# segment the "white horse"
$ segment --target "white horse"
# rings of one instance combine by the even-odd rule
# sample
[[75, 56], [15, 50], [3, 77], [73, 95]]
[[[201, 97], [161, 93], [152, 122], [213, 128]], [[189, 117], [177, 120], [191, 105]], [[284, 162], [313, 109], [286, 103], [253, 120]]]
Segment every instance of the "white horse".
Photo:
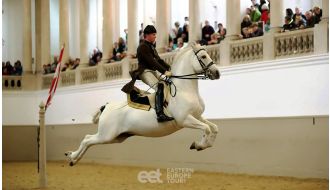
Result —
[[193, 142], [189, 149], [202, 150], [212, 146], [218, 132], [218, 126], [202, 117], [205, 106], [198, 90], [198, 80], [194, 80], [201, 74], [212, 80], [220, 78], [220, 73], [210, 57], [204, 48], [198, 44], [192, 44], [191, 46], [181, 50], [175, 58], [171, 70], [173, 76], [171, 79], [176, 88], [176, 96], [170, 97], [167, 109], [171, 116], [176, 119], [172, 121], [159, 123], [154, 109], [147, 111], [132, 108], [125, 104], [116, 108], [108, 104], [102, 112], [98, 111], [94, 117], [93, 121], [98, 124], [98, 132], [93, 135], [86, 135], [82, 141], [79, 148], [75, 152], [69, 151], [64, 154], [67, 156], [71, 166], [75, 164], [79, 161], [90, 146], [97, 144], [101, 144], [120, 143], [129, 137], [134, 135], [150, 137], [159, 137], [171, 134], [183, 128], [201, 129], [204, 133], [201, 140]]

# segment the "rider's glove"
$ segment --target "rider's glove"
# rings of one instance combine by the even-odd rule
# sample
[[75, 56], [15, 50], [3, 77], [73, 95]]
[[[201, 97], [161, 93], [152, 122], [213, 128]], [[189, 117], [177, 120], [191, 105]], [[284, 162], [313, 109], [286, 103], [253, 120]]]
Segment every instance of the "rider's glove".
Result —
[[164, 73], [166, 76], [167, 77], [171, 77], [172, 75], [173, 74], [169, 71], [167, 71]]

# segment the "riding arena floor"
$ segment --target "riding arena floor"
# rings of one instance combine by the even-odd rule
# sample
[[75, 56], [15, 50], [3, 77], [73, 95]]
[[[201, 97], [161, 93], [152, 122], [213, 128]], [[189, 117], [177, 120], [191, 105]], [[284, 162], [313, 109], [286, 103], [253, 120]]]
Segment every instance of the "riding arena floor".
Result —
[[[329, 190], [329, 181], [326, 179], [306, 179], [287, 177], [261, 176], [238, 174], [214, 173], [209, 172], [193, 171], [188, 179], [187, 175], [185, 180], [167, 181], [167, 169], [160, 169], [161, 175], [162, 183], [157, 182], [153, 183], [141, 183], [136, 176], [142, 171], [150, 171], [155, 170], [155, 168], [109, 165], [90, 163], [80, 163], [75, 166], [71, 167], [64, 161], [47, 162], [47, 188], [40, 189], [55, 190], [141, 190], [147, 189], [154, 190], [163, 190], [167, 189], [176, 190]], [[38, 183], [37, 162], [2, 162], [2, 188], [6, 190], [33, 190], [38, 189]]]

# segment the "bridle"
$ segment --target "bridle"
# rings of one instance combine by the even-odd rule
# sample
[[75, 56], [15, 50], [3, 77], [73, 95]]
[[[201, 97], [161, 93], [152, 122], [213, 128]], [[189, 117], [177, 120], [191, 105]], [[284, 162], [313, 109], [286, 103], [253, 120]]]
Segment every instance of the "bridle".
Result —
[[[208, 77], [208, 73], [210, 73], [210, 67], [214, 64], [213, 59], [210, 63], [206, 64], [204, 63], [198, 55], [198, 53], [202, 51], [207, 51], [203, 48], [201, 48], [196, 51], [194, 51], [194, 55], [195, 54], [198, 61], [203, 70], [204, 71], [198, 72], [200, 73], [195, 73], [183, 75], [173, 75], [170, 77], [169, 78], [165, 77], [164, 81], [170, 85], [171, 86], [174, 86], [174, 94], [172, 94], [172, 88], [170, 87], [170, 93], [172, 97], [175, 97], [176, 95], [176, 90], [177, 92], [176, 85], [172, 82], [171, 78], [183, 79], [196, 80], [204, 80], [211, 79]], [[203, 55], [202, 58], [204, 58]], [[196, 77], [191, 77], [194, 76]]]
[[[203, 48], [201, 48], [196, 51], [194, 51], [194, 55], [195, 54], [198, 61], [203, 70], [202, 72], [189, 74], [183, 75], [173, 75], [169, 78], [186, 79], [191, 79], [204, 80], [209, 79], [208, 74], [210, 71], [210, 67], [214, 64], [215, 64], [212, 60], [210, 63], [206, 64], [204, 63], [198, 55], [198, 53], [202, 51], [207, 51]], [[191, 76], [195, 76], [196, 77], [191, 77]]]

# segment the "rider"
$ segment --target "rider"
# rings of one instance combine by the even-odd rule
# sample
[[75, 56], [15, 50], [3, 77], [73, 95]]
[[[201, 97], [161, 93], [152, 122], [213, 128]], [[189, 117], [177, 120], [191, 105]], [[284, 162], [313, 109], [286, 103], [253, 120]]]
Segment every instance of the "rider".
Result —
[[144, 40], [142, 41], [137, 49], [138, 69], [131, 73], [132, 77], [132, 81], [128, 84], [124, 86], [122, 90], [125, 92], [129, 92], [131, 88], [127, 89], [128, 87], [132, 87], [136, 79], [139, 78], [148, 85], [156, 91], [155, 106], [157, 117], [158, 122], [162, 122], [169, 121], [175, 119], [164, 114], [163, 108], [164, 104], [163, 100], [164, 98], [164, 84], [159, 82], [159, 78], [157, 74], [157, 71], [169, 77], [172, 75], [170, 71], [170, 66], [163, 60], [159, 56], [155, 48], [156, 32], [157, 34], [155, 27], [151, 25], [147, 25], [143, 32], [144, 36]]

